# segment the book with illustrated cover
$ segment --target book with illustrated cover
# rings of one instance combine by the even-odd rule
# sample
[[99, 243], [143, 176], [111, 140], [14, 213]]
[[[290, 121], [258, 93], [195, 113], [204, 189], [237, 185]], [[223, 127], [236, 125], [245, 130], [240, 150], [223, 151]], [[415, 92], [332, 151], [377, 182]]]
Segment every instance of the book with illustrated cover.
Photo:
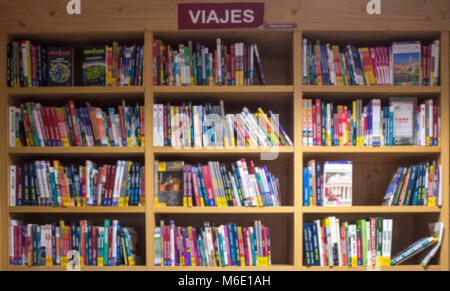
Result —
[[74, 67], [73, 69], [74, 61], [74, 53], [73, 48], [61, 47], [48, 47], [48, 86], [74, 86]]
[[158, 162], [157, 173], [157, 183], [158, 187], [157, 192], [155, 197], [157, 201], [156, 205], [163, 206], [183, 206], [183, 197], [182, 193], [183, 179], [183, 171], [184, 161], [175, 161], [173, 162]]
[[106, 86], [106, 69], [107, 61], [106, 46], [96, 46], [98, 47], [83, 48], [83, 62], [82, 66], [83, 76], [83, 84], [86, 86]]
[[413, 42], [394, 42], [392, 46], [393, 64], [393, 79], [394, 85], [419, 85], [420, 81], [421, 71], [421, 45], [420, 41], [415, 41]]
[[352, 206], [352, 161], [329, 161], [324, 163], [324, 191], [323, 195], [324, 201], [324, 206]]

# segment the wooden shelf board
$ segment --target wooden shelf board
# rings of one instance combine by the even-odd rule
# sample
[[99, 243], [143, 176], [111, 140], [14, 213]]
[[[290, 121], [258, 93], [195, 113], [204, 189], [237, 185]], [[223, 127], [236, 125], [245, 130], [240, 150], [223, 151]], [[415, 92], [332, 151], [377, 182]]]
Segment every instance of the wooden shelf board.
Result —
[[293, 93], [295, 88], [291, 85], [268, 85], [266, 86], [176, 86], [153, 86], [151, 90], [155, 93], [194, 93], [215, 93], [219, 94], [224, 93], [239, 93], [243, 94], [252, 93]]
[[302, 147], [302, 153], [311, 153], [315, 154], [326, 153], [384, 153], [400, 154], [402, 153], [413, 154], [436, 154], [441, 152], [441, 147], [406, 146], [394, 146], [372, 147], [367, 147], [345, 146], [317, 146], [313, 147]]
[[[101, 267], [97, 266], [81, 266], [81, 271], [143, 271], [147, 270], [147, 266], [105, 266]], [[63, 266], [8, 266], [6, 270], [13, 271], [65, 271], [67, 267]]]
[[8, 88], [6, 91], [7, 94], [11, 96], [16, 96], [25, 95], [29, 96], [38, 95], [59, 95], [57, 97], [61, 97], [61, 95], [80, 95], [91, 94], [100, 95], [123, 94], [144, 94], [144, 86], [123, 86], [119, 87], [87, 86], [75, 86], [71, 87], [42, 87], [20, 88]]
[[51, 207], [29, 206], [18, 206], [14, 207], [9, 207], [9, 213], [82, 213], [80, 214], [87, 213], [89, 214], [94, 213], [145, 213], [145, 207]]
[[355, 93], [369, 93], [377, 94], [375, 93], [392, 94], [417, 94], [421, 93], [426, 94], [438, 94], [442, 91], [440, 86], [325, 86], [303, 85], [301, 89], [303, 93]]
[[302, 213], [319, 214], [325, 214], [348, 213], [400, 213], [398, 214], [405, 213], [417, 214], [420, 213], [440, 213], [442, 209], [438, 207], [416, 206], [353, 206], [351, 207], [302, 207]]
[[175, 267], [153, 267], [153, 270], [158, 271], [290, 271], [294, 271], [295, 267], [293, 265], [289, 265], [274, 265], [266, 267], [252, 267], [248, 266], [242, 267], [238, 266], [218, 267], [194, 267], [190, 266], [182, 267], [179, 266]]
[[144, 147], [15, 147], [11, 147], [8, 149], [8, 153], [14, 155], [53, 155], [57, 154], [78, 155], [112, 155], [116, 154], [133, 155], [144, 155], [145, 151]]
[[219, 214], [246, 214], [285, 213], [294, 213], [294, 206], [285, 206], [281, 207], [194, 207], [190, 208], [184, 207], [154, 207], [154, 213], [165, 213], [188, 214], [208, 213]]
[[358, 266], [360, 267], [309, 267], [303, 266], [301, 270], [308, 271], [366, 271], [370, 270], [377, 271], [377, 270], [382, 271], [441, 271], [441, 265], [432, 265], [425, 267], [418, 265], [398, 265], [394, 266], [383, 266], [379, 269], [374, 268], [369, 270], [367, 267]]
[[267, 148], [261, 147], [252, 147], [244, 148], [246, 147], [230, 148], [207, 147], [197, 148], [184, 148], [162, 147], [154, 147], [154, 153], [157, 154], [215, 154], [213, 155], [222, 154], [233, 154], [264, 153], [277, 153], [275, 152], [284, 153], [294, 153], [294, 147], [286, 146], [281, 147], [271, 147]]

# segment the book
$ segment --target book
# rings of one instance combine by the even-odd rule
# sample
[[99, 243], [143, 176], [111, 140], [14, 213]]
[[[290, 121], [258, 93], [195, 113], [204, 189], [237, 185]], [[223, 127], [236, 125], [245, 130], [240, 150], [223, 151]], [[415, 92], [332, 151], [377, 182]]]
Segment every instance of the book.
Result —
[[406, 167], [399, 167], [394, 174], [385, 194], [382, 205], [387, 206], [438, 206], [438, 199], [442, 194], [442, 190], [440, 186], [440, 182], [442, 179], [440, 167], [434, 160], [430, 162], [424, 162]]
[[107, 84], [106, 76], [107, 66], [107, 46], [97, 46], [95, 47], [83, 48], [82, 53], [83, 55], [82, 60], [83, 82], [84, 86], [106, 86]]
[[268, 227], [264, 225], [259, 220], [255, 221], [253, 225], [246, 227], [239, 226], [234, 223], [229, 223], [217, 225], [209, 222], [204, 222], [201, 227], [189, 226], [176, 226], [175, 221], [170, 221], [169, 226], [161, 219], [160, 226], [155, 228], [155, 238], [162, 248], [155, 248], [155, 258], [161, 258], [158, 265], [170, 267], [181, 266], [199, 266], [218, 267], [241, 266], [271, 266], [271, 253], [270, 232]]
[[183, 206], [183, 198], [182, 194], [183, 188], [182, 184], [183, 178], [183, 171], [184, 161], [179, 161], [171, 162], [155, 161], [155, 165], [157, 165], [157, 172], [154, 174], [157, 175], [157, 192], [155, 192], [155, 204], [159, 206]]
[[145, 146], [144, 107], [137, 103], [133, 106], [126, 105], [124, 101], [117, 108], [109, 107], [104, 110], [98, 107], [93, 107], [88, 101], [85, 107], [76, 106], [72, 100], [62, 107], [43, 106], [39, 103], [30, 102], [22, 103], [19, 107], [11, 106], [9, 111], [10, 117], [10, 146], [62, 146], [66, 147], [73, 146], [98, 146], [131, 147]]
[[103, 227], [86, 220], [81, 220], [77, 223], [66, 224], [64, 220], [48, 224], [28, 224], [15, 220], [10, 220], [10, 265], [37, 266], [65, 266], [69, 268], [69, 262], [79, 266], [119, 266], [123, 265], [130, 266], [141, 264], [141, 259], [137, 254], [136, 244], [138, 237], [133, 227], [126, 227], [116, 220], [110, 225], [110, 220], [106, 219]]
[[323, 169], [323, 206], [352, 206], [352, 161], [328, 161], [324, 162]]
[[386, 146], [405, 145], [428, 146], [440, 146], [440, 107], [436, 105], [433, 99], [423, 100], [418, 106], [416, 97], [392, 97], [389, 102], [383, 102], [379, 99], [373, 99], [367, 102], [360, 100], [355, 100], [345, 104], [337, 104], [319, 99], [303, 99], [302, 107], [303, 117], [302, 124], [303, 146]]
[[386, 86], [392, 85], [435, 86], [439, 85], [440, 58], [439, 53], [440, 41], [424, 42], [417, 41], [401, 42], [394, 42], [387, 46], [381, 45], [370, 47], [357, 47], [351, 44], [344, 47], [328, 43], [324, 44], [319, 40], [314, 41], [304, 38], [302, 47], [303, 55], [302, 81], [304, 85], [362, 86], [375, 86], [379, 85]]
[[74, 86], [74, 53], [73, 48], [61, 47], [48, 47], [48, 86]]
[[201, 42], [189, 40], [187, 43], [171, 44], [165, 43], [161, 40], [157, 39], [153, 39], [153, 70], [154, 74], [153, 85], [180, 86], [244, 86], [255, 85], [255, 66], [258, 70], [259, 85], [266, 85], [266, 80], [263, 69], [260, 53], [257, 44], [245, 44], [242, 42], [226, 44], [221, 38], [217, 38], [214, 43], [214, 46], [209, 47]]
[[[177, 162], [171, 162], [155, 161], [155, 175], [154, 179], [158, 186], [155, 193], [155, 203], [158, 205], [192, 207], [203, 207], [207, 206], [232, 207], [240, 206], [253, 207], [278, 206], [282, 205], [280, 184], [278, 179], [268, 170], [267, 166], [255, 166], [254, 162], [242, 159], [231, 164], [231, 170], [227, 171], [226, 164], [215, 161], [209, 161], [207, 165], [197, 164], [189, 164], [181, 161]], [[172, 190], [167, 190], [168, 184]]]
[[[377, 218], [363, 219], [356, 220], [352, 222], [345, 221], [341, 223], [339, 218], [332, 216], [317, 220], [303, 223], [303, 238], [304, 264], [309, 267], [314, 266], [346, 266], [350, 267], [363, 266], [367, 267], [380, 266], [390, 266], [390, 252], [392, 244], [393, 221], [390, 219]], [[371, 231], [371, 221], [378, 221], [381, 228], [377, 231]], [[378, 251], [380, 255], [379, 262], [372, 258], [372, 253]], [[371, 242], [380, 241], [380, 244], [376, 246]]]
[[[62, 207], [113, 206], [117, 207], [142, 206], [145, 198], [144, 183], [144, 177], [143, 173], [145, 166], [138, 162], [126, 161], [117, 161], [115, 165], [98, 165], [88, 160], [83, 164], [72, 163], [64, 165], [59, 160], [38, 161], [10, 166], [10, 198], [11, 206], [45, 206]], [[23, 195], [27, 193], [34, 193], [34, 195]]]

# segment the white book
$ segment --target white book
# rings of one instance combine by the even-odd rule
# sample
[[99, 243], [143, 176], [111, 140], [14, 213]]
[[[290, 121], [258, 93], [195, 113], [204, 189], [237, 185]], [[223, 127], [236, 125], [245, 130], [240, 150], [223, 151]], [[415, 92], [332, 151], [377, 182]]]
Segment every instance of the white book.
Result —
[[10, 206], [16, 206], [16, 184], [17, 183], [16, 179], [17, 175], [16, 170], [17, 170], [15, 165], [11, 165], [10, 168]]
[[164, 146], [164, 106], [163, 104], [159, 104], [158, 113], [158, 119], [159, 117], [158, 126], [159, 140], [158, 142], [159, 146]]
[[169, 259], [170, 259], [169, 263], [171, 266], [175, 266], [175, 226], [173, 222], [174, 221], [171, 221], [170, 226], [170, 236], [169, 255]]
[[122, 161], [118, 160], [116, 163], [116, 170], [114, 180], [113, 192], [112, 199], [112, 205], [114, 205], [115, 200], [119, 192], [120, 182], [121, 181], [120, 178], [122, 177], [122, 173], [121, 172], [123, 168], [122, 163]]
[[42, 203], [45, 199], [45, 194], [43, 184], [43, 180], [41, 168], [42, 166], [40, 161], [36, 161], [35, 160], [34, 165], [36, 169], [37, 182], [36, 189], [38, 193], [37, 197], [40, 197], [42, 201]]
[[158, 104], [153, 104], [153, 145], [155, 146], [159, 146], [158, 141], [158, 125], [159, 121], [158, 110]]
[[324, 163], [324, 198], [324, 206], [352, 206], [352, 161], [328, 161]]
[[244, 201], [245, 206], [251, 206], [251, 195], [248, 188], [245, 174], [241, 160], [236, 162], [237, 168], [237, 172], [238, 170], [241, 181], [242, 189], [241, 188]]
[[112, 223], [112, 240], [111, 245], [112, 253], [111, 257], [112, 261], [112, 265], [116, 265], [117, 263], [117, 240], [118, 224], [118, 220], [113, 220]]
[[45, 161], [41, 161], [41, 174], [43, 182], [44, 194], [45, 192], [45, 198], [48, 200], [45, 202], [50, 203], [51, 199], [51, 195], [50, 184], [48, 180], [49, 175], [48, 174], [48, 169], [47, 164]]
[[357, 248], [356, 229], [356, 225], [352, 224], [348, 226], [349, 237], [350, 247], [350, 258], [351, 266], [357, 266]]
[[373, 266], [374, 264], [374, 262], [372, 262], [371, 243], [371, 236], [370, 221], [366, 221], [366, 246], [367, 244], [366, 252], [367, 262], [367, 266]]
[[246, 184], [248, 188], [248, 192], [250, 197], [250, 206], [257, 206], [256, 201], [256, 189], [254, 189], [250, 175], [248, 171], [247, 164], [245, 160], [241, 160], [241, 164], [243, 168], [245, 180]]
[[381, 130], [380, 132], [381, 126], [381, 119], [380, 121], [381, 113], [381, 100], [379, 99], [373, 99], [372, 102], [372, 146], [380, 146], [381, 144]]
[[329, 43], [327, 43], [326, 46], [327, 51], [328, 55], [328, 66], [330, 69], [330, 78], [331, 82], [333, 85], [337, 85], [336, 74], [336, 70], [334, 64], [334, 57]]

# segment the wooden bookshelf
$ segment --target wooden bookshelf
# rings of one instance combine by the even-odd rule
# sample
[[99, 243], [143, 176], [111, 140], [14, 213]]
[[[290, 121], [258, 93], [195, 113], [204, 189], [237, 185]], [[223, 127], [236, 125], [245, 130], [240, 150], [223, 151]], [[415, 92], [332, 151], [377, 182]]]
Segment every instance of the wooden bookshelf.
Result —
[[[28, 34], [0, 33], [0, 104], [3, 111], [0, 117], [3, 125], [8, 125], [8, 106], [30, 99], [51, 104], [71, 100], [94, 101], [106, 105], [124, 100], [128, 103], [139, 99], [145, 106], [145, 147], [137, 148], [91, 147], [9, 148], [8, 143], [8, 126], [0, 127], [1, 142], [0, 177], [3, 193], [0, 197], [0, 223], [1, 269], [24, 271], [65, 270], [65, 267], [32, 267], [8, 265], [8, 224], [11, 217], [27, 220], [62, 217], [72, 219], [86, 218], [95, 220], [116, 217], [138, 228], [139, 244], [144, 247], [139, 253], [144, 262], [142, 266], [82, 267], [82, 271], [135, 270], [180, 271], [263, 271], [267, 270], [364, 271], [365, 267], [349, 268], [345, 267], [321, 268], [303, 266], [302, 223], [315, 218], [333, 215], [350, 219], [377, 215], [394, 218], [397, 235], [393, 243], [393, 250], [397, 250], [414, 241], [427, 232], [426, 223], [438, 220], [445, 222], [444, 239], [439, 253], [431, 266], [425, 268], [413, 264], [385, 267], [380, 270], [396, 271], [449, 270], [450, 263], [449, 222], [450, 127], [449, 102], [449, 32], [379, 31], [373, 37], [361, 32], [293, 31], [276, 32], [260, 30], [256, 31], [237, 31], [192, 32], [174, 31], [142, 31], [114, 33], [110, 32], [84, 33]], [[384, 100], [391, 96], [415, 96], [435, 99], [441, 105], [441, 147], [396, 146], [392, 147], [302, 147], [302, 98], [321, 98], [334, 99], [338, 102], [359, 98], [364, 99], [380, 98]], [[138, 159], [145, 162], [146, 204], [141, 207], [126, 207], [122, 208], [102, 207], [61, 208], [51, 207], [9, 207], [9, 166], [17, 161], [39, 158], [55, 159], [88, 159], [115, 160], [123, 158]], [[377, 37], [383, 42], [406, 38], [428, 40], [438, 36], [441, 40], [441, 87], [405, 86], [302, 86], [302, 36], [341, 41], [347, 40], [356, 43], [377, 43]], [[6, 46], [9, 41], [22, 37], [52, 42], [62, 42], [77, 47], [116, 40], [134, 40], [144, 44], [144, 86], [132, 87], [82, 87], [79, 80], [74, 87], [6, 88]], [[280, 178], [283, 206], [262, 208], [180, 207], [156, 207], [154, 203], [153, 164], [155, 160], [186, 160], [192, 162], [204, 162], [213, 159], [231, 163], [239, 158], [254, 159], [256, 164], [267, 164], [270, 170]], [[282, 114], [282, 123], [294, 143], [292, 147], [264, 148], [174, 148], [152, 146], [153, 126], [153, 104], [161, 102], [206, 101], [216, 102], [221, 99], [233, 109], [249, 106], [251, 111], [259, 106], [270, 109], [275, 108], [274, 112]], [[231, 221], [246, 225], [257, 219], [270, 226], [273, 251], [273, 265], [269, 267], [154, 267], [153, 231], [160, 219], [174, 219], [178, 225], [198, 225], [205, 221], [220, 223]], [[212, 43], [218, 36], [228, 42], [240, 40], [259, 44], [268, 86], [229, 87], [199, 86], [186, 87], [152, 86], [152, 44], [154, 38], [176, 43], [190, 39]], [[397, 166], [424, 160], [439, 160], [443, 167], [443, 207], [386, 207], [380, 205], [393, 171]], [[354, 161], [354, 207], [302, 207], [302, 166], [310, 160], [349, 159]], [[261, 154], [278, 153], [277, 159], [270, 161], [259, 160]]]

